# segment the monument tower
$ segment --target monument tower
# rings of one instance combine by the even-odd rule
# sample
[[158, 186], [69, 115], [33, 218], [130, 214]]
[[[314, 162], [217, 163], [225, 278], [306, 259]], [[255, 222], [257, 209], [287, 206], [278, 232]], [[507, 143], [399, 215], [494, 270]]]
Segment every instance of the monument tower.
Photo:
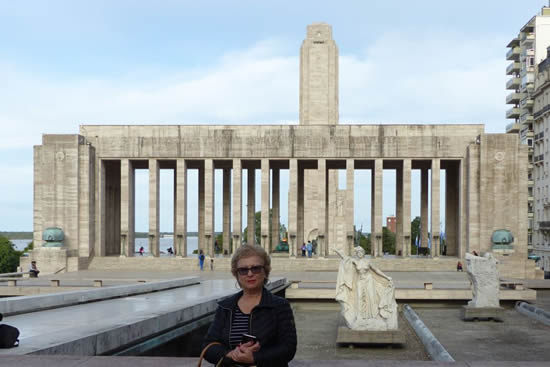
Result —
[[334, 125], [338, 124], [339, 115], [338, 104], [338, 49], [332, 37], [332, 27], [325, 23], [316, 23], [307, 26], [306, 38], [302, 43], [300, 55], [300, 125]]

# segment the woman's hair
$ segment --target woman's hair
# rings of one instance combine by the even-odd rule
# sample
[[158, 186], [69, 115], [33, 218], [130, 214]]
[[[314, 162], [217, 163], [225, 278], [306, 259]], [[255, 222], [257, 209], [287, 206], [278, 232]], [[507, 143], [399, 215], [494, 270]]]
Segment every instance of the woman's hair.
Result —
[[269, 256], [265, 250], [259, 246], [243, 245], [238, 247], [232, 257], [231, 262], [231, 272], [237, 279], [237, 271], [238, 263], [241, 259], [253, 256], [257, 256], [261, 258], [263, 262], [265, 277], [264, 283], [267, 283], [268, 279], [271, 269], [271, 260]]

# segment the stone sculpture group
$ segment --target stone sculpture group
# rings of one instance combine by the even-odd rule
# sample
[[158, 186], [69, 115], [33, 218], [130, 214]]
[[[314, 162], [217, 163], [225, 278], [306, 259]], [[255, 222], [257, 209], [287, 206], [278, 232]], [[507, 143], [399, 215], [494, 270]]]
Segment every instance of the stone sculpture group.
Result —
[[346, 256], [336, 249], [335, 252], [343, 259], [340, 263], [336, 287], [336, 300], [341, 304], [341, 313], [347, 326], [353, 330], [383, 331], [388, 330], [396, 330], [398, 326], [397, 317], [397, 304], [395, 300], [395, 287], [392, 279], [377, 268], [365, 257], [365, 250], [361, 247], [354, 247], [355, 256]]

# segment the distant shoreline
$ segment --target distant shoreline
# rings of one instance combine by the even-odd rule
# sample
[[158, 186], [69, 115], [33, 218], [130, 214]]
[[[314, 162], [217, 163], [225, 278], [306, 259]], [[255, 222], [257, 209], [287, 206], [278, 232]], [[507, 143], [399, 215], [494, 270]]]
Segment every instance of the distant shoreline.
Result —
[[20, 232], [0, 231], [0, 236], [3, 236], [11, 240], [19, 239], [24, 240], [32, 239], [33, 237], [33, 231], [25, 232], [22, 231]]
[[[32, 241], [33, 235], [33, 231], [0, 231], [0, 236], [3, 236], [11, 240], [21, 239], [22, 240], [26, 240], [31, 239]], [[135, 238], [148, 238], [148, 232], [135, 232]], [[173, 232], [160, 232], [161, 237], [166, 236], [168, 237], [173, 236]], [[187, 232], [187, 237], [198, 237], [198, 232]], [[216, 234], [219, 235], [218, 231]]]

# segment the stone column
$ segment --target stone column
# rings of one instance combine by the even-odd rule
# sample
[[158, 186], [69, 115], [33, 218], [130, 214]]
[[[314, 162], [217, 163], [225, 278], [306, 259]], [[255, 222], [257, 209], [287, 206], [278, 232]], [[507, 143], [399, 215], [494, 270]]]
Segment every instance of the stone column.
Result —
[[371, 226], [371, 247], [373, 250], [373, 256], [383, 256], [383, 244], [382, 240], [383, 228], [382, 220], [383, 212], [383, 189], [383, 159], [375, 159], [374, 164], [374, 168], [372, 171], [372, 193], [371, 201], [372, 205]]
[[134, 171], [132, 163], [129, 159], [122, 159], [121, 162], [121, 234], [120, 242], [121, 245], [120, 256], [134, 256], [135, 250], [135, 180]]
[[278, 245], [280, 241], [280, 235], [279, 231], [280, 227], [280, 168], [272, 168], [272, 220], [271, 243], [271, 248], [269, 249], [269, 253], [275, 250]]
[[160, 256], [160, 235], [159, 226], [160, 222], [159, 213], [159, 167], [157, 159], [149, 159], [149, 250], [152, 255], [156, 257]]
[[[95, 256], [99, 256], [101, 257], [106, 256], [106, 246], [107, 232], [106, 215], [107, 211], [106, 204], [106, 194], [107, 188], [106, 171], [105, 162], [99, 161], [98, 174], [98, 187], [99, 191], [98, 196], [99, 221], [98, 219], [99, 233], [98, 240], [96, 246]], [[43, 182], [46, 177], [41, 177], [41, 179]], [[40, 241], [36, 242], [40, 244], [41, 239], [40, 237]], [[49, 174], [45, 171], [45, 175]], [[42, 245], [38, 246], [42, 248]]]
[[260, 230], [261, 236], [261, 245], [269, 254], [269, 220], [270, 198], [270, 194], [269, 159], [262, 159], [261, 162], [261, 226]]
[[298, 191], [297, 204], [297, 228], [296, 243], [297, 249], [301, 247], [304, 242], [304, 196], [305, 182], [304, 177], [305, 173], [305, 169], [298, 164], [298, 181], [297, 186]]
[[231, 252], [233, 253], [242, 243], [242, 178], [241, 159], [233, 159], [233, 244]]
[[318, 172], [317, 176], [318, 182], [318, 215], [318, 252], [320, 257], [326, 257], [329, 255], [327, 229], [328, 210], [327, 203], [327, 174], [326, 159], [318, 159]]
[[402, 198], [403, 206], [402, 210], [403, 224], [403, 248], [402, 253], [404, 257], [407, 256], [407, 257], [411, 255], [411, 159], [403, 159], [403, 169], [402, 179], [403, 183], [402, 188]]
[[440, 159], [432, 159], [431, 191], [431, 246], [431, 255], [434, 257], [439, 257], [440, 253], [440, 183]]
[[[33, 175], [34, 179], [33, 192], [33, 237], [34, 249], [42, 247], [43, 216], [42, 213], [43, 198], [42, 193], [43, 182], [42, 165], [39, 163], [43, 153], [42, 146], [35, 145], [33, 148]], [[100, 186], [97, 191], [102, 192], [103, 190]], [[96, 250], [96, 254], [100, 252]]]
[[206, 251], [205, 234], [205, 197], [205, 169], [204, 162], [203, 160], [199, 166], [198, 175], [198, 238], [198, 248], [204, 252]]
[[347, 224], [347, 241], [348, 255], [352, 254], [351, 250], [355, 245], [354, 212], [354, 159], [347, 159], [346, 164], [346, 205], [345, 205]]
[[428, 229], [429, 225], [428, 218], [428, 168], [424, 167], [421, 170], [421, 226], [420, 230], [421, 238], [421, 242], [420, 247], [427, 248], [428, 246]]
[[231, 168], [223, 168], [223, 252], [230, 253], [231, 249], [231, 189]]
[[214, 208], [215, 198], [214, 196], [215, 172], [212, 159], [205, 159], [204, 180], [205, 183], [204, 188], [204, 204], [205, 208], [204, 212], [205, 248], [207, 256], [215, 256], [214, 250], [215, 232], [214, 223], [215, 213]]
[[297, 253], [296, 250], [297, 242], [298, 220], [298, 163], [296, 159], [290, 159], [289, 164], [289, 183], [288, 206], [288, 212], [289, 254], [290, 257], [296, 257]]
[[174, 246], [176, 249], [176, 254], [183, 257], [187, 257], [187, 165], [184, 159], [179, 158], [177, 161], [177, 165], [175, 174], [176, 180], [176, 193], [175, 206], [176, 216], [174, 234]]
[[470, 144], [467, 149], [466, 159], [464, 160], [465, 168], [464, 176], [465, 182], [465, 201], [464, 205], [465, 229], [464, 233], [465, 243], [459, 250], [458, 257], [464, 258], [466, 251], [471, 252], [475, 250], [480, 254], [482, 241], [481, 230], [481, 194], [480, 190], [481, 170], [481, 162], [480, 145], [476, 144]]
[[172, 210], [173, 218], [173, 228], [172, 249], [175, 257], [179, 255], [179, 246], [177, 237], [176, 233], [177, 225], [177, 202], [178, 198], [177, 183], [177, 160], [174, 162], [175, 166], [173, 170], [173, 206]]
[[247, 183], [247, 244], [252, 245], [252, 246], [256, 244], [255, 239], [256, 230], [255, 229], [255, 168], [248, 168]]
[[396, 230], [395, 243], [396, 255], [404, 256], [404, 239], [403, 226], [404, 222], [403, 213], [403, 167], [402, 162], [400, 166], [396, 168]]
[[459, 225], [458, 221], [460, 217], [459, 212], [460, 187], [460, 162], [453, 162], [453, 165], [446, 169], [445, 194], [446, 199], [445, 204], [445, 232], [446, 254], [448, 256], [458, 256], [459, 254], [458, 248], [459, 230], [458, 232]]

